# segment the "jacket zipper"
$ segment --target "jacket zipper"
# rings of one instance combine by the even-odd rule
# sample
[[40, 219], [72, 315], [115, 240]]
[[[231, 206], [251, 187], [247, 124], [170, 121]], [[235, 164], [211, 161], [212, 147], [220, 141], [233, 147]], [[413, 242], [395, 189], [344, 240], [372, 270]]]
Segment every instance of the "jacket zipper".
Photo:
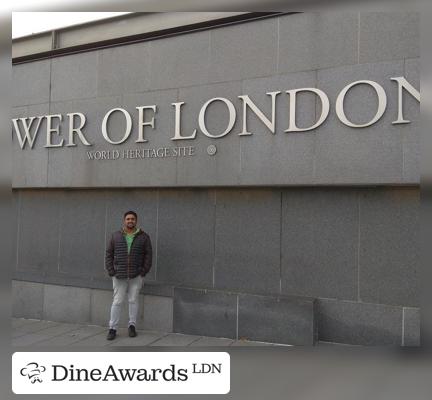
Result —
[[128, 253], [128, 257], [127, 270], [127, 277], [128, 281], [130, 279], [129, 276], [129, 267], [130, 261], [129, 263], [130, 258], [130, 254], [132, 250], [132, 247], [136, 237], [138, 235], [138, 231], [134, 236], [131, 243], [130, 250]]

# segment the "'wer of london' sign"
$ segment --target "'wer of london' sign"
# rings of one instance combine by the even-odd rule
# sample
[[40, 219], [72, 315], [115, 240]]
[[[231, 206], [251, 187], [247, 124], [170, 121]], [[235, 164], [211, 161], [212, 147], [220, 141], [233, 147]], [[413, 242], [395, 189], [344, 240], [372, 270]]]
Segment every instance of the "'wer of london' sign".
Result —
[[[349, 84], [340, 91], [336, 99], [335, 110], [338, 118], [342, 124], [352, 128], [364, 128], [375, 124], [383, 115], [387, 106], [387, 96], [385, 90], [379, 83], [369, 80], [359, 80]], [[86, 116], [80, 112], [67, 113], [68, 125], [68, 132], [67, 139], [61, 137], [60, 124], [64, 118], [62, 114], [44, 115], [13, 119], [13, 128], [21, 149], [27, 147], [33, 149], [42, 121], [46, 119], [46, 133], [45, 148], [73, 147], [77, 145], [77, 137], [83, 146], [92, 146], [88, 139], [83, 131], [86, 123]], [[329, 99], [325, 92], [317, 88], [300, 88], [284, 91], [289, 98], [289, 119], [288, 126], [283, 132], [301, 132], [313, 130], [322, 125], [329, 115], [330, 107]], [[232, 101], [223, 97], [216, 97], [210, 99], [203, 104], [198, 115], [198, 126], [203, 135], [209, 138], [218, 139], [225, 137], [232, 131], [237, 117], [236, 109]], [[375, 91], [378, 100], [376, 114], [372, 119], [361, 124], [351, 122], [346, 115], [344, 107], [344, 99], [349, 90], [357, 85], [367, 85]], [[132, 130], [132, 116], [128, 111], [122, 108], [113, 108], [104, 115], [101, 126], [101, 132], [105, 141], [112, 145], [119, 145], [123, 143], [130, 137]], [[93, 153], [93, 157], [89, 155], [90, 159], [144, 158], [183, 157], [193, 156], [195, 149], [192, 145], [182, 147], [163, 147], [155, 149], [148, 148], [118, 151], [113, 150], [104, 154], [98, 152], [98, 156]], [[248, 95], [241, 95], [237, 97], [242, 101], [242, 128], [238, 135], [243, 136], [254, 135], [247, 127], [247, 112], [251, 110], [272, 134], [276, 134], [276, 105], [277, 97], [283, 92], [275, 91], [266, 93], [271, 102], [271, 112], [268, 117], [252, 100]], [[311, 93], [317, 97], [321, 104], [321, 112], [314, 124], [308, 127], [298, 127], [296, 121], [296, 103], [297, 95], [302, 92]], [[146, 143], [150, 141], [145, 133], [150, 128], [155, 129], [155, 117], [157, 113], [157, 105], [136, 106], [138, 122], [138, 136], [134, 143]], [[208, 130], [205, 120], [207, 110], [214, 102], [222, 102], [227, 109], [229, 117], [226, 129], [222, 132], [215, 133]], [[391, 123], [396, 124], [405, 124], [411, 122], [403, 116], [403, 96], [406, 91], [420, 103], [420, 91], [416, 89], [403, 77], [389, 78], [396, 82], [398, 94], [398, 109], [396, 119]], [[170, 140], [174, 141], [191, 140], [195, 139], [197, 135], [197, 128], [188, 133], [182, 132], [181, 125], [181, 113], [183, 102], [172, 102], [175, 117], [174, 131]], [[110, 134], [108, 127], [109, 119], [115, 113], [121, 113], [124, 118], [124, 134], [120, 139], [114, 140]], [[145, 110], [152, 113], [151, 119], [145, 120]], [[213, 155], [216, 151], [210, 146], [208, 150], [208, 155]]]

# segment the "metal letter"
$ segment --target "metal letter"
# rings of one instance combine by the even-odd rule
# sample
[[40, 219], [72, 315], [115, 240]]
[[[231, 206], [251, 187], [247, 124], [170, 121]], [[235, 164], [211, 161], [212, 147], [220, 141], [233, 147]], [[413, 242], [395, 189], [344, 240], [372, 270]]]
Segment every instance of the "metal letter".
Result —
[[[382, 86], [377, 83], [373, 81], [365, 80], [361, 80], [352, 83], [343, 88], [339, 94], [336, 101], [336, 113], [341, 122], [350, 127], [356, 128], [360, 128], [369, 126], [377, 122], [381, 118], [384, 113], [386, 109], [387, 103], [387, 99], [386, 94]], [[348, 120], [345, 114], [344, 109], [344, 100], [345, 96], [349, 89], [358, 84], [368, 84], [374, 88], [378, 96], [378, 109], [376, 114], [372, 120], [364, 124], [355, 124]]]
[[[41, 121], [45, 117], [41, 116], [36, 117], [26, 118], [22, 118], [12, 119], [15, 130], [16, 135], [18, 139], [21, 149], [25, 146], [26, 140], [29, 144], [32, 150], [34, 143], [37, 136]], [[30, 131], [33, 121], [37, 118], [38, 120], [33, 137], [31, 136]], [[20, 120], [24, 128], [24, 138], [21, 132], [18, 122]], [[29, 123], [26, 121], [29, 120]]]
[[[70, 113], [66, 115], [69, 117], [69, 141], [67, 145], [65, 146], [69, 147], [72, 146], [76, 146], [73, 139], [74, 137], [74, 133], [76, 133], [79, 137], [82, 143], [87, 146], [91, 146], [91, 145], [86, 139], [82, 132], [82, 128], [83, 128], [86, 122], [86, 118], [84, 114], [78, 112], [76, 113]], [[80, 123], [79, 127], [75, 128], [74, 127], [74, 117], [76, 116], [80, 118]]]
[[403, 77], [389, 78], [394, 81], [397, 81], [398, 85], [398, 115], [397, 120], [392, 122], [392, 124], [403, 124], [410, 123], [410, 121], [403, 118], [403, 89], [404, 89], [413, 96], [416, 100], [420, 102], [420, 91], [418, 91]]
[[175, 108], [175, 134], [173, 138], [171, 138], [171, 140], [192, 139], [196, 138], [196, 134], [197, 130], [195, 128], [191, 136], [181, 136], [181, 106], [185, 103], [183, 102], [179, 102], [177, 103], [172, 103], [172, 104]]
[[[219, 98], [213, 98], [207, 101], [202, 107], [200, 111], [198, 120], [201, 131], [207, 136], [211, 138], [220, 138], [226, 135], [230, 132], [234, 125], [236, 116], [236, 111], [234, 106], [231, 101], [221, 97]], [[209, 133], [205, 125], [205, 113], [208, 106], [215, 101], [220, 101], [224, 102], [227, 106], [229, 111], [229, 121], [226, 130], [219, 135], [213, 135]]]
[[269, 92], [265, 94], [271, 96], [272, 100], [272, 105], [271, 120], [266, 117], [250, 98], [249, 96], [245, 95], [237, 96], [243, 100], [243, 130], [238, 134], [242, 136], [245, 135], [252, 135], [252, 133], [247, 130], [247, 120], [246, 122], [247, 114], [247, 107], [249, 107], [255, 114], [266, 126], [274, 135], [275, 133], [275, 104], [276, 96], [282, 92], [278, 91], [274, 92]]
[[61, 142], [58, 144], [52, 144], [51, 141], [51, 135], [54, 133], [58, 135], [61, 133], [59, 131], [60, 125], [55, 128], [52, 128], [52, 119], [55, 118], [59, 118], [60, 123], [62, 120], [62, 116], [61, 114], [57, 114], [55, 115], [49, 115], [45, 117], [47, 120], [47, 131], [46, 144], [44, 147], [48, 148], [55, 147], [62, 147], [65, 139], [61, 139]]
[[[289, 95], [290, 100], [289, 111], [289, 128], [284, 132], [300, 132], [312, 130], [316, 128], [322, 124], [326, 119], [329, 113], [330, 106], [328, 97], [322, 90], [315, 88], [303, 88], [299, 89], [289, 90], [285, 92]], [[318, 120], [315, 124], [308, 128], [301, 128], [297, 127], [296, 122], [296, 98], [298, 92], [303, 92], [305, 91], [312, 92], [319, 96], [322, 105], [320, 118]]]
[[139, 129], [138, 140], [134, 141], [137, 143], [148, 142], [148, 140], [144, 139], [144, 126], [151, 126], [154, 130], [154, 115], [150, 121], [144, 121], [144, 109], [152, 109], [155, 115], [156, 111], [156, 105], [151, 105], [153, 106], [144, 106], [136, 107], [136, 108], [139, 112]]
[[[114, 144], [120, 144], [124, 142], [129, 136], [131, 132], [132, 126], [132, 122], [130, 114], [125, 110], [121, 108], [114, 108], [107, 112], [104, 117], [102, 123], [102, 132], [103, 136], [109, 143]], [[109, 138], [107, 130], [107, 122], [109, 117], [112, 113], [118, 111], [119, 111], [123, 113], [126, 119], [126, 129], [123, 138], [118, 141], [114, 141]]]

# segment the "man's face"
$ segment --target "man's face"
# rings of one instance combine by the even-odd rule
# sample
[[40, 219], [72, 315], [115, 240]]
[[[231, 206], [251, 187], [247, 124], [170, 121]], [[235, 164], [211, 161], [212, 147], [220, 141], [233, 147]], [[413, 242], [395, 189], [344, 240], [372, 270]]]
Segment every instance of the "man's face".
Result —
[[132, 214], [128, 214], [124, 219], [124, 224], [126, 228], [131, 229], [135, 228], [136, 227], [136, 223], [137, 221], [134, 215]]

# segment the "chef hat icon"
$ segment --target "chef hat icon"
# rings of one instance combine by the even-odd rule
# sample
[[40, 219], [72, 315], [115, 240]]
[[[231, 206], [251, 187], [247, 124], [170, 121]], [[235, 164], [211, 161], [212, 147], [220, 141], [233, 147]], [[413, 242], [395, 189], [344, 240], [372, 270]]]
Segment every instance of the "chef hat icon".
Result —
[[22, 368], [20, 372], [22, 376], [28, 376], [29, 380], [33, 383], [38, 382], [42, 382], [42, 380], [40, 377], [41, 373], [46, 371], [46, 368], [43, 366], [39, 366], [39, 364], [35, 362], [29, 362], [26, 367]]

